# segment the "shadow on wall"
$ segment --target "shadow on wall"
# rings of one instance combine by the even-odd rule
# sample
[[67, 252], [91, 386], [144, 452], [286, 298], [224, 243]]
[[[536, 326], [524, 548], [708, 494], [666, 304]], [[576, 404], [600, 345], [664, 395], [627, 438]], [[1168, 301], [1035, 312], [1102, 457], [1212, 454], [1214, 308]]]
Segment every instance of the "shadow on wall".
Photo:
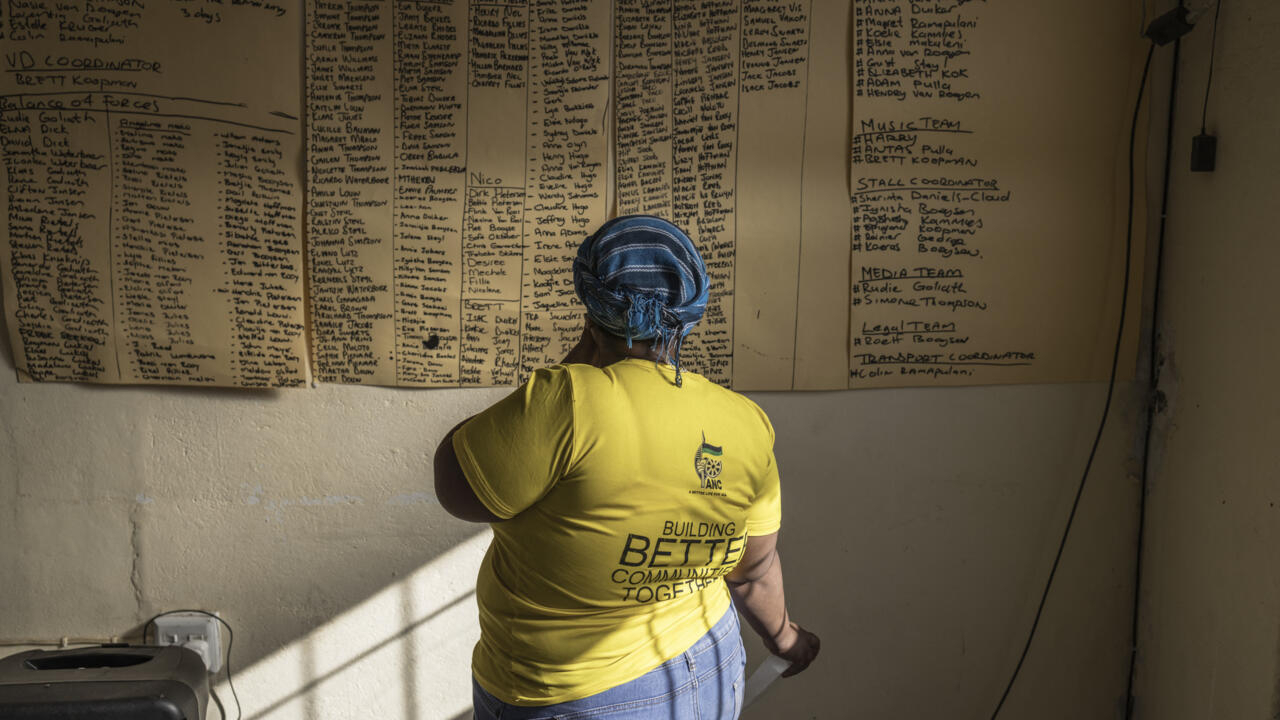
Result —
[[[7, 324], [0, 333], [0, 385], [0, 491], [13, 514], [0, 524], [1, 607], [5, 608], [4, 637], [50, 639], [66, 636], [140, 638], [142, 622], [160, 612], [189, 608], [217, 611], [235, 630], [232, 664], [245, 718], [302, 719], [373, 717], [424, 720], [470, 716], [470, 657], [478, 633], [473, 583], [489, 537], [487, 528], [453, 520], [436, 504], [430, 478], [431, 451], [450, 426], [510, 390], [409, 392], [390, 388], [327, 386], [297, 391], [72, 383], [18, 383]], [[218, 692], [230, 713], [235, 702], [224, 680]]]
[[[455, 579], [478, 564], [490, 537], [487, 532], [476, 535], [397, 582], [379, 590], [355, 606], [236, 671], [236, 683], [250, 720], [293, 718], [306, 719], [360, 717], [399, 718], [406, 720], [432, 720], [449, 717], [470, 717], [470, 652], [478, 635], [473, 589]], [[225, 700], [229, 695], [225, 682], [218, 690]]]
[[[435, 720], [470, 713], [470, 655], [478, 634], [473, 582], [488, 539], [487, 529], [452, 519], [435, 502], [430, 479], [432, 449], [448, 428], [506, 391], [412, 391], [331, 386], [295, 391], [247, 391], [236, 389], [17, 383], [0, 377], [0, 423], [6, 424], [4, 496], [12, 489], [12, 518], [0, 524], [0, 575], [0, 606], [5, 608], [4, 635], [16, 638], [139, 636], [142, 622], [160, 612], [188, 608], [218, 611], [235, 629], [232, 663], [245, 718], [304, 719], [371, 717]], [[235, 703], [224, 681], [218, 691], [230, 713]]]
[[[470, 708], [470, 656], [479, 634], [474, 594], [476, 572], [491, 536], [487, 529], [451, 519], [436, 505], [428, 480], [421, 480], [423, 454], [398, 433], [438, 437], [425, 423], [412, 423], [423, 394], [408, 394], [400, 411], [374, 407], [368, 414], [382, 416], [382, 426], [369, 417], [320, 418], [329, 404], [312, 392], [283, 394], [282, 400], [263, 403], [241, 396], [240, 403], [260, 404], [266, 413], [288, 415], [288, 406], [302, 402], [304, 415], [273, 432], [298, 444], [287, 455], [273, 451], [270, 439], [254, 448], [255, 433], [239, 428], [229, 433], [234, 440], [199, 440], [181, 421], [171, 440], [191, 442], [191, 448], [169, 448], [164, 456], [221, 449], [223, 456], [212, 460], [211, 497], [202, 497], [200, 472], [189, 466], [170, 481], [150, 471], [147, 492], [156, 498], [135, 512], [139, 618], [183, 606], [218, 610], [236, 627], [235, 680], [246, 718], [280, 720], [367, 717], [436, 720]], [[192, 414], [207, 406], [176, 391], [163, 397]], [[339, 389], [339, 396], [363, 407], [368, 393], [389, 397], [387, 391], [361, 388], [359, 398]], [[276, 418], [253, 414], [247, 424], [275, 424]], [[160, 426], [152, 434], [165, 444], [167, 428]], [[224, 701], [231, 696], [225, 683], [219, 689]], [[320, 437], [305, 438], [308, 424]]]

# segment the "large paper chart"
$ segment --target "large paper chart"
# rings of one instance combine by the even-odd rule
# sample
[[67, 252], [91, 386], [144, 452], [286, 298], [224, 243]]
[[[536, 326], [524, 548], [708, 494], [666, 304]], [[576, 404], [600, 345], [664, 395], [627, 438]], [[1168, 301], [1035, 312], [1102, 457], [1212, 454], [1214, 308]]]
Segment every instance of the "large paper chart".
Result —
[[[859, 0], [854, 3], [851, 171], [852, 232], [850, 387], [1080, 381], [1106, 379], [1111, 363], [1121, 300], [1127, 210], [1129, 133], [1145, 41], [1139, 37], [1136, 5], [1098, 0], [1058, 4], [885, 0]], [[1136, 336], [1139, 260], [1133, 263], [1127, 321], [1129, 347]], [[1131, 258], [1142, 258], [1142, 213], [1137, 212]], [[1144, 132], [1138, 134], [1137, 168], [1143, 167]], [[1140, 184], [1133, 193], [1140, 207], [1144, 195]]]
[[300, 6], [289, 0], [70, 3], [51, 0], [4, 2], [0, 17], [4, 72], [0, 80], [0, 141], [4, 174], [1, 190], [7, 230], [0, 257], [5, 312], [16, 364], [22, 379], [122, 383], [199, 384], [256, 387], [298, 386], [307, 381], [302, 252], [299, 41]]
[[[801, 297], [802, 199], [810, 60], [810, 3], [534, 0], [530, 2], [313, 1], [308, 19], [309, 231], [315, 372], [322, 381], [419, 386], [509, 385], [562, 358], [582, 332], [582, 310], [572, 288], [571, 262], [582, 239], [613, 214], [657, 213], [688, 229], [709, 264], [714, 297], [700, 330], [685, 346], [682, 363], [722, 383], [742, 387], [785, 389], [828, 382], [795, 377], [801, 339], [796, 309]], [[839, 328], [847, 324], [844, 283], [804, 291], [830, 295]], [[844, 358], [825, 360], [843, 381]], [[822, 235], [844, 246], [843, 229]], [[825, 181], [844, 185], [843, 171]]]
[[[309, 0], [305, 20], [306, 158], [301, 160], [300, 7], [276, 0], [191, 0], [78, 5], [52, 0], [0, 4], [5, 70], [0, 79], [0, 114], [7, 238], [0, 251], [5, 314], [19, 372], [24, 379], [272, 387], [327, 382], [431, 387], [511, 385], [563, 357], [583, 328], [569, 268], [583, 237], [615, 214], [659, 213], [688, 230], [708, 262], [713, 300], [681, 357], [686, 367], [737, 389], [816, 389], [1095, 380], [1107, 377], [1123, 297], [1130, 123], [1143, 49], [1135, 8], [1097, 0], [1046, 6], [973, 0], [799, 0]], [[1122, 370], [1132, 362], [1140, 262], [1131, 267]], [[1137, 203], [1131, 258], [1141, 257], [1142, 213]], [[306, 172], [306, 218], [299, 193]], [[1140, 131], [1135, 166], [1144, 166]]]
[[610, 4], [597, 2], [478, 2], [384, 1], [332, 2], [312, 0], [308, 20], [309, 214], [315, 373], [324, 381], [394, 385], [510, 385], [536, 368], [558, 362], [583, 328], [568, 269], [582, 237], [605, 220], [610, 49]]
[[[766, 2], [727, 0], [684, 2], [617, 2], [617, 171], [617, 200], [620, 213], [651, 213], [667, 217], [686, 230], [703, 253], [711, 279], [711, 299], [704, 318], [685, 344], [684, 361], [716, 382], [744, 389], [789, 389], [806, 383], [796, 376], [797, 357], [802, 351], [799, 334], [805, 163], [808, 147], [806, 130], [810, 111], [844, 113], [843, 108], [811, 98], [813, 5], [809, 2]], [[844, 289], [831, 285], [833, 317], [821, 319], [841, 327], [845, 323]], [[843, 184], [843, 177], [833, 175], [826, 181]], [[810, 285], [805, 291], [822, 293], [822, 289]]]

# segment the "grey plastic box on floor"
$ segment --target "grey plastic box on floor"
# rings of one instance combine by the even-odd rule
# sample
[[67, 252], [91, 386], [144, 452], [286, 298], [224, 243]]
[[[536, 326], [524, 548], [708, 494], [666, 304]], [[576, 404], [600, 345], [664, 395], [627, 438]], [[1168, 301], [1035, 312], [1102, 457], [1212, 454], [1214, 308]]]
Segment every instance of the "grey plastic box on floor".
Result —
[[197, 653], [180, 646], [103, 646], [70, 650], [22, 652], [0, 659], [0, 718], [7, 720], [170, 720], [204, 720], [209, 695], [208, 676], [203, 661]]

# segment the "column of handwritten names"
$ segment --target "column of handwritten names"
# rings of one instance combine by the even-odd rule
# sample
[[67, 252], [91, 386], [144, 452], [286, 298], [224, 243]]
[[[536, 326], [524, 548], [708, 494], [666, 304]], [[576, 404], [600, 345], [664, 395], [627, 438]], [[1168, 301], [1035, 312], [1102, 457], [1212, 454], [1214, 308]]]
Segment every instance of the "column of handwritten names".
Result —
[[[728, 385], [733, 373], [733, 300], [736, 246], [738, 94], [742, 11], [739, 3], [731, 0], [676, 0], [666, 3], [637, 1], [617, 3], [616, 27], [618, 75], [618, 147], [628, 149], [618, 154], [618, 201], [621, 214], [645, 212], [666, 216], [690, 235], [705, 260], [711, 282], [711, 298], [703, 319], [684, 344], [681, 362], [717, 382]], [[663, 105], [669, 108], [669, 119], [661, 118]], [[669, 184], [669, 200], [661, 197]]]
[[395, 48], [395, 137], [394, 266], [397, 383], [409, 385], [457, 385], [461, 343], [462, 221], [466, 189], [466, 129], [467, 67], [464, 62], [468, 29], [467, 3], [407, 0], [396, 3]]
[[85, 111], [74, 113], [57, 110], [27, 109], [19, 98], [0, 98], [0, 136], [7, 187], [8, 271], [6, 300], [17, 363], [34, 380], [98, 381], [119, 376], [116, 369], [113, 300], [111, 293], [110, 259], [107, 245], [93, 240], [109, 235], [110, 197], [90, 190], [111, 185], [111, 176], [105, 116]]
[[616, 3], [615, 82], [616, 117], [618, 137], [615, 144], [617, 157], [616, 180], [618, 206], [623, 213], [670, 214], [672, 210], [672, 147], [673, 33], [672, 0], [622, 0]]
[[736, 248], [736, 149], [738, 118], [738, 59], [740, 43], [740, 6], [733, 0], [675, 0], [673, 11], [674, 26], [673, 101], [673, 221], [690, 235], [703, 255], [710, 280], [711, 299], [697, 329], [691, 334], [683, 350], [690, 366], [719, 384], [728, 384], [732, 376], [734, 263]]
[[307, 17], [308, 42], [307, 83], [309, 200], [308, 205], [308, 239], [311, 273], [309, 298], [314, 328], [312, 354], [316, 378], [328, 382], [394, 384], [396, 375], [392, 241], [389, 223], [393, 193], [391, 165], [393, 138], [388, 122], [392, 101], [392, 57], [390, 42], [393, 15], [390, 0], [311, 0]]
[[[210, 375], [190, 373], [204, 360], [213, 359], [214, 353], [179, 350], [191, 344], [193, 325], [191, 299], [187, 297], [196, 280], [197, 267], [210, 255], [204, 229], [195, 227], [196, 216], [187, 168], [192, 166], [192, 152], [186, 145], [193, 131], [190, 123], [122, 117], [113, 123], [113, 226], [112, 230], [115, 297], [118, 312], [118, 341], [122, 343], [121, 370], [124, 376], [150, 381], [213, 382]], [[235, 283], [224, 268], [224, 289]], [[235, 246], [240, 240], [228, 236], [227, 247]]]
[[[301, 384], [304, 378], [304, 300], [298, 288], [302, 281], [302, 260], [298, 234], [302, 213], [297, 200], [300, 190], [291, 170], [292, 154], [282, 139], [270, 133], [230, 128], [215, 133], [219, 186], [217, 212], [221, 220], [218, 247], [225, 267], [223, 283], [213, 291], [225, 297], [231, 334], [223, 349], [230, 354], [234, 384], [248, 388]], [[193, 219], [183, 226], [190, 232], [201, 226]]]
[[526, 2], [475, 2], [470, 5], [468, 52], [468, 156], [463, 229], [462, 268], [462, 340], [458, 383], [465, 385], [509, 385], [517, 382], [520, 344], [520, 304], [523, 269], [523, 236], [526, 205], [524, 141], [530, 53], [529, 10]]
[[559, 361], [581, 332], [581, 315], [571, 285], [571, 261], [583, 236], [605, 219], [610, 7], [585, 0], [398, 1], [336, 2], [314, 0], [309, 29], [309, 87], [313, 304], [317, 365], [321, 378], [338, 381], [427, 386], [514, 385], [535, 368]]
[[605, 124], [609, 88], [610, 18], [607, 5], [589, 0], [535, 0], [530, 4], [532, 53], [530, 86], [528, 96], [528, 159], [525, 184], [528, 189], [525, 212], [520, 359], [522, 378], [536, 369], [559, 362], [582, 333], [582, 310], [572, 284], [572, 261], [583, 238], [603, 222], [606, 214], [604, 185], [607, 151]]
[[991, 283], [983, 280], [984, 263], [999, 261], [1003, 240], [997, 210], [1014, 200], [1008, 181], [997, 174], [972, 140], [984, 131], [972, 118], [972, 107], [984, 103], [973, 40], [986, 11], [986, 2], [871, 0], [854, 4], [854, 111], [851, 164], [852, 254], [850, 385], [857, 386], [989, 381], [991, 370], [1034, 365], [1037, 353], [1027, 348], [992, 345], [993, 312], [1007, 312]]

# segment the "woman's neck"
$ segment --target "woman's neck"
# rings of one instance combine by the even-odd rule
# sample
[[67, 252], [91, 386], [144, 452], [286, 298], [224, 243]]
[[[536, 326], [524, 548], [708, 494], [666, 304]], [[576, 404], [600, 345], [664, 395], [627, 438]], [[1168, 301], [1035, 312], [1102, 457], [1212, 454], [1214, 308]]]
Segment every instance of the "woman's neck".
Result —
[[658, 352], [651, 343], [646, 343], [642, 346], [634, 341], [632, 349], [625, 348], [625, 341], [621, 348], [601, 348], [599, 356], [602, 365], [608, 365], [626, 359], [635, 359], [650, 360], [656, 362], [664, 362], [665, 360], [662, 354]]
[[603, 367], [625, 359], [635, 358], [657, 362], [665, 362], [664, 354], [659, 352], [657, 343], [651, 340], [633, 340], [629, 348], [625, 339], [610, 335], [603, 337], [597, 334], [596, 360], [599, 366]]

